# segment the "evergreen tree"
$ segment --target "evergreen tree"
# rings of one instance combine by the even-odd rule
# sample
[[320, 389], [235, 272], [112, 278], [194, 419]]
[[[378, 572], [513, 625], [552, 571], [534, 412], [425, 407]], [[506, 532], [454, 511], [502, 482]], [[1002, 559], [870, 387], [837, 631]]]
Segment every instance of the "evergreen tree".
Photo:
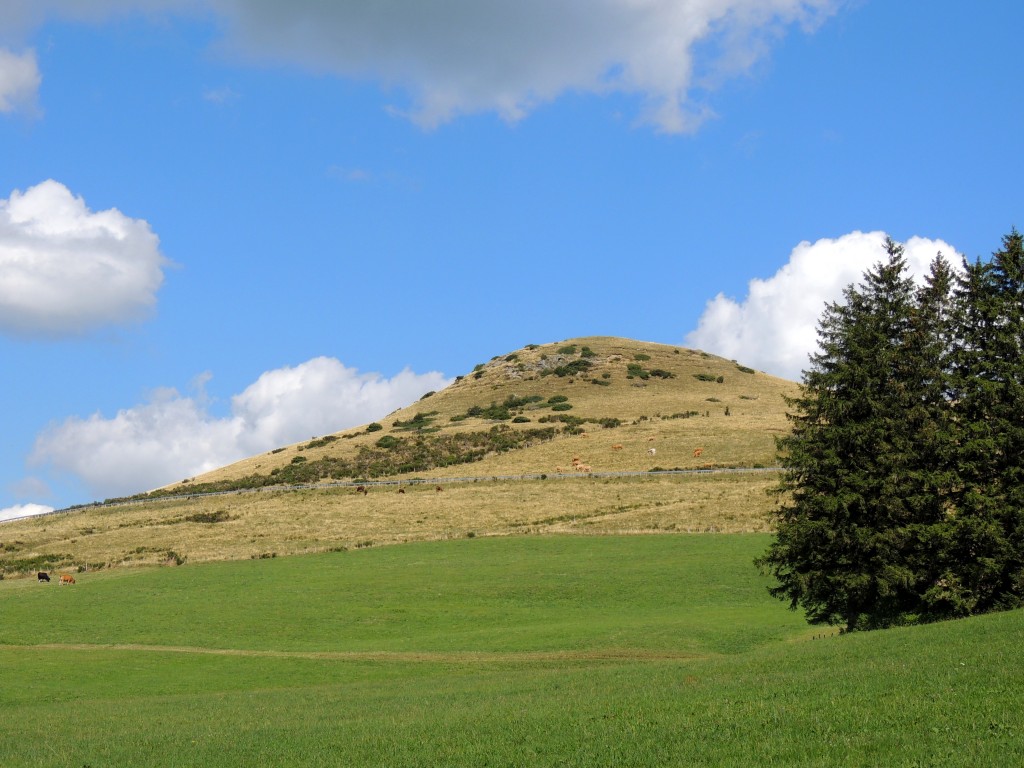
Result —
[[845, 624], [847, 630], [876, 627], [916, 620], [927, 608], [921, 596], [938, 581], [936, 551], [942, 544], [941, 525], [946, 516], [944, 457], [949, 453], [948, 402], [949, 383], [945, 338], [950, 331], [950, 270], [943, 260], [937, 258], [925, 290], [915, 291], [899, 244], [886, 242], [888, 259], [867, 272], [861, 284], [846, 288], [843, 302], [828, 305], [819, 324], [819, 349], [804, 375], [800, 396], [790, 401], [793, 432], [778, 441], [783, 470], [776, 539], [758, 563], [778, 579], [772, 594], [804, 609], [811, 623]]
[[955, 509], [945, 534], [940, 582], [930, 599], [949, 614], [960, 616], [1024, 603], [1024, 240], [1014, 229], [989, 263], [966, 263], [956, 293], [956, 335], [952, 350], [954, 382], [952, 400], [957, 448], [956, 464]]

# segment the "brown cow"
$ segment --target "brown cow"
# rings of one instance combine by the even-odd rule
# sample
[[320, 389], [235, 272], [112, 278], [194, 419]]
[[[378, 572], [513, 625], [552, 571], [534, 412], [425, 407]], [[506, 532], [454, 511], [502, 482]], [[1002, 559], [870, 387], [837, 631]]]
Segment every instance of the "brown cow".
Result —
[[359, 485], [355, 490], [356, 493], [361, 493], [367, 496], [368, 492], [368, 491], [366, 487], [362, 485]]
[[405, 489], [403, 488], [398, 488], [397, 492], [401, 494], [405, 494]]
[[436, 492], [442, 492], [443, 490], [442, 486], [438, 485], [437, 485], [435, 489]]
[[703, 449], [702, 447], [699, 447], [694, 450], [693, 455], [694, 458], [700, 457], [702, 455]]
[[611, 446], [612, 450], [617, 450], [615, 451], [621, 450], [623, 449], [623, 445], [619, 444], [615, 444]]
[[61, 574], [60, 578], [59, 585], [70, 584], [75, 584], [75, 578], [69, 574]]

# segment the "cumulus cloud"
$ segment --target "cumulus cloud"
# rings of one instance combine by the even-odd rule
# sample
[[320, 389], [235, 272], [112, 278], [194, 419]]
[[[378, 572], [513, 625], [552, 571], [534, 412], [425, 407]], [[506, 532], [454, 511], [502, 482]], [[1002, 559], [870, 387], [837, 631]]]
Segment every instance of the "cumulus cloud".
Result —
[[644, 103], [638, 120], [668, 132], [693, 130], [711, 111], [693, 99], [694, 89], [706, 89], [747, 68], [792, 24], [811, 29], [840, 5], [838, 0], [589, 0], [585, 2], [453, 0], [387, 0], [382, 2], [302, 0], [113, 0], [85, 4], [64, 0], [11, 0], [0, 7], [0, 21], [25, 28], [47, 17], [96, 18], [114, 12], [201, 9], [218, 15], [226, 31], [225, 48], [252, 59], [280, 61], [346, 77], [369, 79], [410, 92], [413, 104], [403, 112], [423, 126], [435, 126], [461, 114], [495, 111], [512, 122], [567, 92], [605, 94], [616, 92], [639, 96]]
[[52, 512], [53, 508], [48, 506], [32, 503], [27, 504], [22, 504], [0, 509], [0, 521], [10, 520]]
[[115, 209], [93, 212], [61, 183], [49, 179], [23, 192], [14, 191], [7, 200], [0, 199], [0, 331], [15, 335], [63, 336], [81, 333], [106, 325], [123, 323], [144, 317], [154, 306], [167, 261], [160, 253], [158, 239], [145, 220], [129, 218]]
[[365, 423], [415, 401], [427, 391], [443, 389], [451, 381], [436, 371], [419, 375], [407, 369], [388, 379], [376, 373], [362, 374], [333, 358], [318, 357], [296, 366], [269, 370], [231, 400], [231, 416], [217, 417], [210, 415], [202, 385], [196, 396], [184, 396], [171, 388], [154, 392], [148, 402], [119, 412], [110, 419], [97, 413], [87, 418], [72, 417], [47, 429], [37, 439], [29, 462], [35, 465], [49, 464], [56, 470], [78, 476], [98, 499], [146, 491], [274, 448]]
[[[817, 324], [827, 302], [841, 300], [844, 287], [860, 281], [865, 271], [885, 258], [885, 232], [855, 232], [836, 238], [801, 243], [791, 252], [788, 263], [770, 278], [750, 280], [746, 299], [739, 302], [720, 293], [707, 304], [696, 329], [686, 336], [686, 344], [792, 380], [798, 380], [809, 363], [809, 355], [817, 349]], [[903, 244], [910, 272], [919, 280], [926, 274], [931, 262], [940, 251], [955, 264], [957, 251], [945, 241], [913, 237]]]

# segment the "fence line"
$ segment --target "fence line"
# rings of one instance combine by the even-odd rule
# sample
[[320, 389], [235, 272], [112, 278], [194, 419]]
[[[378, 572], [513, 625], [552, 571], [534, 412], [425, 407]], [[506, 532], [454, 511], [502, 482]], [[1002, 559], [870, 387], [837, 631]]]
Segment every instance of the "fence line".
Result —
[[237, 495], [270, 492], [290, 492], [315, 489], [346, 488], [430, 484], [537, 480], [633, 477], [650, 477], [666, 475], [700, 475], [723, 474], [764, 473], [781, 471], [782, 467], [749, 467], [745, 468], [708, 468], [684, 470], [670, 470], [573, 473], [535, 473], [512, 475], [419, 478], [363, 481], [336, 481], [328, 483], [314, 483], [195, 493], [187, 493], [148, 498], [136, 498], [79, 505], [31, 515], [24, 515], [0, 521], [0, 526], [5, 522], [64, 514], [91, 509], [99, 509], [230, 495]]

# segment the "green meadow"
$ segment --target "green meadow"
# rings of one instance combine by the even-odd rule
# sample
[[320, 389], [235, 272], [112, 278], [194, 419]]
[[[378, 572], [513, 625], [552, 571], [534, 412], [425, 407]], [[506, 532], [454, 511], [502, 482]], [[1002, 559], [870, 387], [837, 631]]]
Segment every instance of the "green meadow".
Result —
[[381, 766], [1024, 765], [1024, 663], [1024, 613], [1018, 611], [922, 627], [839, 636], [814, 628], [766, 594], [766, 580], [750, 563], [769, 543], [767, 535], [677, 535], [658, 536], [477, 538], [258, 560], [82, 573], [70, 588], [23, 579], [0, 581], [0, 766]]

